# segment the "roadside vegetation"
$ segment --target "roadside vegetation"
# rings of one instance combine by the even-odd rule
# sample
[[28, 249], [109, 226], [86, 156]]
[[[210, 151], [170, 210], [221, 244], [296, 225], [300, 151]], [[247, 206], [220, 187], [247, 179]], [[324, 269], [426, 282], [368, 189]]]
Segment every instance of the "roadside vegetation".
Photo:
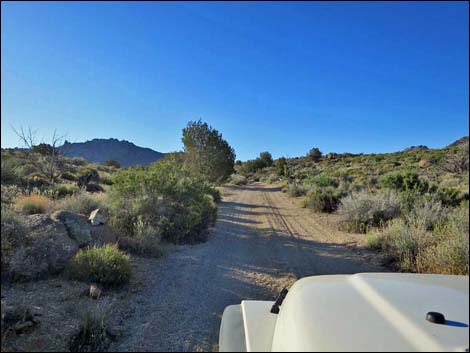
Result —
[[324, 154], [317, 148], [312, 148], [304, 157], [271, 159], [268, 164], [260, 157], [254, 160], [237, 163], [235, 167], [237, 173], [231, 177], [233, 183], [238, 184], [245, 180], [278, 183], [289, 196], [299, 198], [302, 206], [317, 212], [335, 214], [335, 221], [339, 229], [356, 233], [364, 233], [370, 247], [382, 252], [387, 256], [392, 267], [400, 271], [452, 274], [469, 274], [469, 245], [469, 148], [468, 139], [462, 139], [457, 143], [442, 149], [428, 149], [423, 146], [413, 147], [401, 152], [382, 154], [345, 154], [332, 153]]
[[[99, 300], [101, 291], [107, 290], [109, 296], [113, 291], [128, 290], [132, 283], [135, 257], [160, 257], [166, 243], [182, 244], [201, 242], [207, 239], [209, 229], [217, 220], [217, 202], [221, 201], [221, 195], [216, 187], [225, 182], [234, 172], [235, 153], [219, 132], [204, 122], [189, 122], [183, 133], [184, 151], [171, 153], [149, 165], [124, 168], [116, 161], [110, 160], [103, 163], [91, 163], [81, 158], [68, 158], [61, 148], [61, 138], [54, 132], [51, 143], [37, 143], [32, 129], [16, 131], [25, 148], [19, 149], [1, 149], [1, 281], [15, 287], [16, 283], [60, 278], [73, 288], [83, 283], [89, 287], [84, 296]], [[90, 351], [105, 349], [110, 340], [103, 314], [96, 316], [87, 311], [79, 329], [69, 341], [72, 351]], [[8, 349], [4, 339], [11, 336], [14, 341], [20, 326], [33, 330], [36, 325], [35, 321], [15, 322], [12, 327], [4, 323], [4, 302], [2, 293], [2, 349]], [[64, 301], [52, 315], [64, 315]]]

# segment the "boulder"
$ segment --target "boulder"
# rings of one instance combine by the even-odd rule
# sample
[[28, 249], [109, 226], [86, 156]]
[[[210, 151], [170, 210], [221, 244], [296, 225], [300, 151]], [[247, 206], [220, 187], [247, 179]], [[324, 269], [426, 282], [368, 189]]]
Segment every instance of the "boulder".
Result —
[[76, 240], [80, 247], [83, 247], [88, 245], [93, 246], [101, 246], [108, 243], [117, 243], [118, 236], [114, 230], [106, 224], [102, 224], [97, 226], [93, 226], [90, 224], [85, 216], [66, 211], [57, 211], [51, 215], [51, 218], [59, 220], [64, 223], [69, 233], [70, 237]]
[[51, 215], [51, 219], [63, 223], [67, 230], [69, 236], [77, 242], [80, 247], [82, 247], [90, 243], [92, 240], [90, 225], [89, 225], [85, 216], [77, 214], [67, 211], [56, 211]]
[[96, 192], [104, 192], [103, 186], [102, 188], [99, 184], [93, 183], [88, 183], [85, 188], [87, 192], [95, 193]]
[[40, 214], [25, 217], [25, 226], [28, 231], [24, 241], [13, 250], [4, 263], [5, 267], [4, 271], [7, 276], [16, 280], [30, 280], [42, 278], [48, 275], [61, 272], [65, 267], [69, 260], [78, 250], [78, 244], [68, 236], [67, 228], [61, 222], [53, 220], [46, 215]]
[[102, 224], [106, 224], [109, 218], [109, 216], [108, 212], [104, 209], [97, 209], [93, 211], [92, 211], [89, 217], [89, 219], [91, 223], [92, 226], [96, 226]]
[[102, 246], [105, 244], [113, 244], [117, 242], [119, 237], [117, 233], [109, 226], [105, 224], [104, 225], [94, 226], [90, 226], [91, 230], [92, 242], [92, 244], [98, 246]]

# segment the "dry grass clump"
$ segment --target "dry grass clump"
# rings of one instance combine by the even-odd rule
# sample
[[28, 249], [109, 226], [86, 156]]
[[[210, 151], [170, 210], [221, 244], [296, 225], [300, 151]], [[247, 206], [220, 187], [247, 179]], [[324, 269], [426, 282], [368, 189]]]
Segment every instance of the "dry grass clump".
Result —
[[37, 214], [42, 214], [46, 213], [51, 209], [52, 201], [48, 198], [40, 195], [34, 194], [30, 194], [32, 195], [22, 196], [18, 197], [15, 202], [15, 209], [19, 212], [26, 215]]
[[85, 215], [89, 215], [92, 211], [98, 208], [106, 208], [106, 194], [98, 193], [94, 194], [90, 194], [84, 191], [81, 191], [71, 195], [63, 198], [56, 201], [52, 207], [56, 210], [64, 210], [76, 213]]
[[338, 214], [340, 215], [342, 227], [349, 231], [364, 232], [371, 226], [379, 226], [392, 219], [400, 215], [400, 204], [398, 194], [391, 190], [388, 190], [376, 193], [372, 193], [365, 191], [355, 192], [341, 199], [338, 209]]
[[246, 185], [247, 183], [247, 179], [245, 176], [238, 174], [232, 174], [230, 177], [230, 183], [236, 185]]
[[104, 302], [96, 305], [93, 309], [87, 308], [84, 313], [83, 318], [78, 333], [72, 337], [69, 348], [71, 352], [96, 352], [105, 351], [110, 342], [107, 332], [107, 324], [109, 313], [108, 303]]
[[423, 221], [408, 222], [403, 219], [395, 219], [382, 229], [377, 229], [368, 234], [368, 240], [369, 246], [382, 250], [395, 262], [399, 270], [423, 273], [454, 274], [469, 275], [469, 215], [468, 208], [457, 208], [448, 213], [447, 217], [443, 218], [430, 230]]

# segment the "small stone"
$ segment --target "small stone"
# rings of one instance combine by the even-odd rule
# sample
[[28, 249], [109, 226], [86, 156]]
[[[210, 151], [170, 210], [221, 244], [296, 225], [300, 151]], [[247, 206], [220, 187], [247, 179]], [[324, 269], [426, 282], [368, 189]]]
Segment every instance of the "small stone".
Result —
[[89, 296], [93, 299], [99, 299], [102, 293], [102, 290], [95, 284], [91, 284], [89, 290]]

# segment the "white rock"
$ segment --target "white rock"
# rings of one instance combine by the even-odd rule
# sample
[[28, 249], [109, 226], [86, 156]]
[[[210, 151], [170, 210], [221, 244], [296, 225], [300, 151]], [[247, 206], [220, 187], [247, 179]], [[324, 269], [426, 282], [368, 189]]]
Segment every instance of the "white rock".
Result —
[[106, 224], [106, 221], [107, 223], [109, 217], [107, 212], [105, 210], [101, 209], [97, 209], [93, 211], [92, 211], [89, 217], [89, 219], [92, 225], [95, 226], [102, 224]]

